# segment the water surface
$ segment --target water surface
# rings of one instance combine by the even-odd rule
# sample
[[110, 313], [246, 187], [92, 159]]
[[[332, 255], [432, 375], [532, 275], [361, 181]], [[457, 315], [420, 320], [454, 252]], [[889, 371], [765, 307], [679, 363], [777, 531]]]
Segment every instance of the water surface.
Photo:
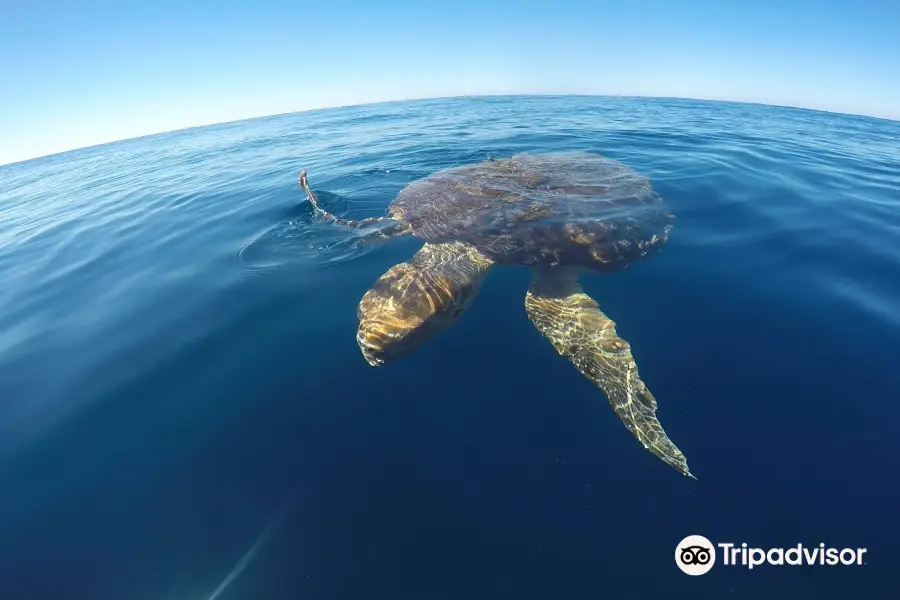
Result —
[[[900, 122], [763, 106], [670, 100], [523, 97], [438, 100], [316, 111], [162, 134], [0, 167], [0, 597], [18, 600], [435, 598], [881, 598], [896, 597], [900, 453], [897, 449], [900, 339]], [[624, 272], [584, 280], [585, 288], [618, 324], [660, 406], [659, 417], [700, 480], [685, 479], [641, 448], [614, 415], [604, 397], [559, 356], [526, 319], [523, 301], [530, 274], [524, 269], [496, 269], [465, 318], [409, 358], [374, 370], [364, 362], [355, 343], [356, 305], [368, 286], [390, 266], [411, 256], [421, 244], [412, 237], [360, 248], [353, 236], [314, 219], [295, 180], [304, 166], [323, 203], [347, 217], [379, 216], [404, 185], [439, 169], [517, 152], [593, 151], [626, 163], [650, 179], [679, 220], [662, 253]], [[714, 540], [762, 546], [868, 547], [867, 564], [858, 568], [714, 568], [706, 577], [687, 577], [674, 566], [674, 547], [694, 532]]]

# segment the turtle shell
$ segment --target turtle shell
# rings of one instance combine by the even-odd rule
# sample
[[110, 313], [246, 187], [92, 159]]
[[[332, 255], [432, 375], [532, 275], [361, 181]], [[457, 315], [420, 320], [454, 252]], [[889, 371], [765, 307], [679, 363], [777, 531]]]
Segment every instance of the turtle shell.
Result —
[[433, 243], [458, 240], [468, 242], [498, 263], [531, 266], [573, 265], [600, 271], [612, 270], [624, 266], [655, 251], [666, 242], [675, 219], [647, 179], [622, 163], [592, 153], [567, 152], [543, 154], [526, 154], [441, 170], [410, 184], [399, 193], [388, 209], [392, 217], [406, 221], [416, 236]]

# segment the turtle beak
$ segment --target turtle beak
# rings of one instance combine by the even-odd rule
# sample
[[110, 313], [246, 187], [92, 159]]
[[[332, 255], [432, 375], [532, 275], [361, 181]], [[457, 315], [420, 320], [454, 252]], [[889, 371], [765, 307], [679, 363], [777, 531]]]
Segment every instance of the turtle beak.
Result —
[[392, 337], [390, 332], [383, 322], [372, 320], [363, 320], [360, 324], [357, 333], [357, 341], [364, 358], [369, 365], [375, 367], [382, 365], [385, 361], [386, 350], [390, 345]]
[[380, 359], [375, 354], [371, 354], [364, 349], [362, 352], [364, 358], [369, 365], [375, 367], [380, 366], [384, 364], [384, 360]]
[[372, 366], [380, 366], [389, 361], [412, 351], [433, 335], [435, 327], [434, 319], [422, 319], [406, 306], [396, 303], [397, 298], [374, 297], [378, 293], [372, 292], [365, 297], [366, 302], [360, 303], [360, 320], [357, 332], [357, 341], [365, 361]]

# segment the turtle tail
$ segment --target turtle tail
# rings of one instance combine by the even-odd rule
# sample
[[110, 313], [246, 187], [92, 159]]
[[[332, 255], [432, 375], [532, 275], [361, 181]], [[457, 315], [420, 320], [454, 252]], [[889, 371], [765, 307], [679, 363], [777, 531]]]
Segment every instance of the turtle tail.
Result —
[[388, 217], [372, 217], [360, 220], [345, 219], [337, 216], [322, 208], [315, 193], [310, 188], [308, 182], [306, 168], [300, 172], [299, 179], [299, 183], [307, 195], [307, 199], [313, 208], [316, 215], [324, 220], [353, 228], [360, 228], [370, 224], [393, 221], [395, 220]]

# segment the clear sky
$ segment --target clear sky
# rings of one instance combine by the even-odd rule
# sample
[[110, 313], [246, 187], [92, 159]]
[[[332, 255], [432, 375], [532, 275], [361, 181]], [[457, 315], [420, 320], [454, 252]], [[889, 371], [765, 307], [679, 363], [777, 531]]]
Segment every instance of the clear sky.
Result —
[[792, 105], [900, 119], [900, 0], [517, 0], [314, 0], [226, 0], [84, 1], [0, 0], [0, 164], [115, 140], [192, 126], [306, 109], [396, 99], [471, 94], [516, 93], [591, 93], [725, 99]]

